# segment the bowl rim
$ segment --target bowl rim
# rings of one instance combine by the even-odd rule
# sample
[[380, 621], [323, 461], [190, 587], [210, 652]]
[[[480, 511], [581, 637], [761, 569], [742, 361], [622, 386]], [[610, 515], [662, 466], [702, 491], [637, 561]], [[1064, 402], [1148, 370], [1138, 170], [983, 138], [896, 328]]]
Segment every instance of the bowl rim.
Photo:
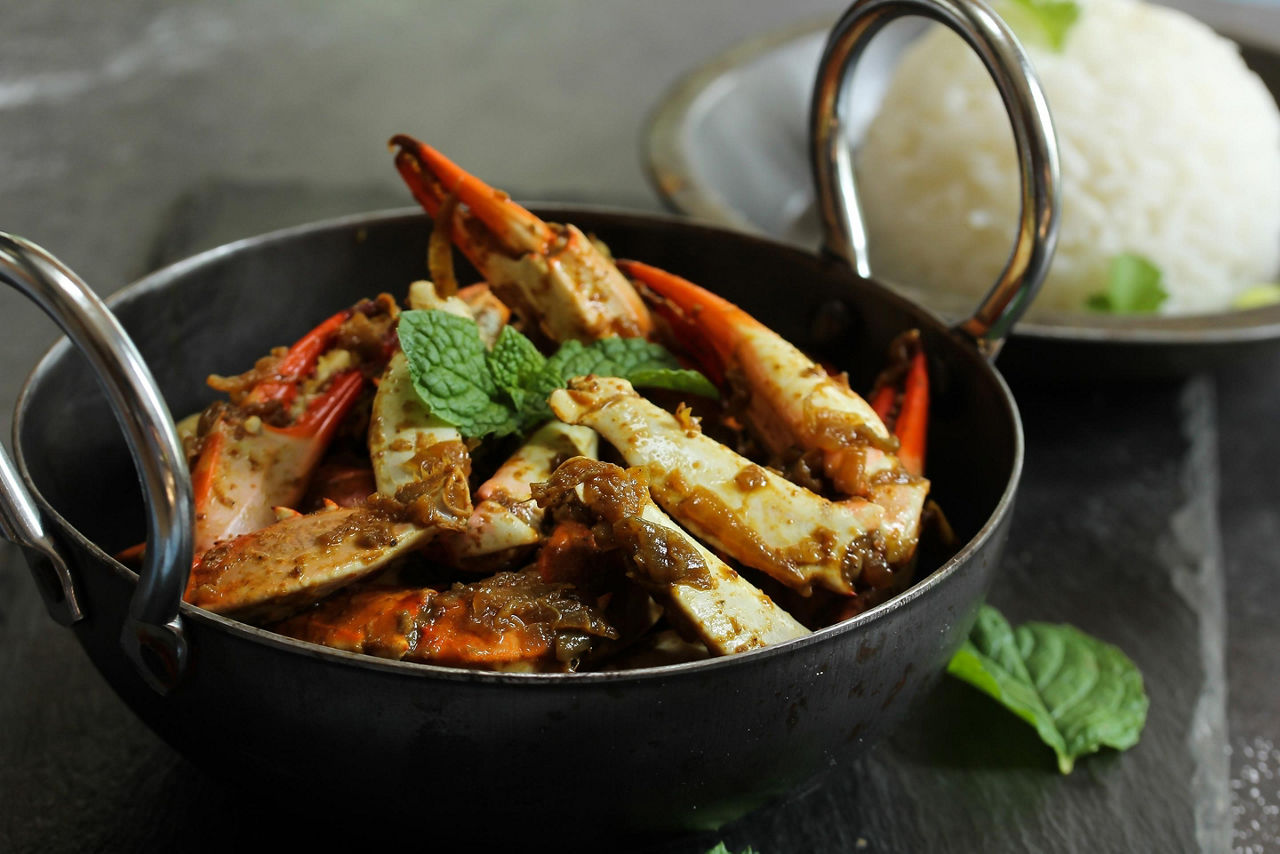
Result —
[[[1012, 463], [1005, 487], [981, 528], [947, 560], [900, 594], [845, 621], [817, 629], [807, 636], [735, 654], [689, 662], [614, 671], [532, 673], [498, 672], [379, 658], [371, 655], [344, 651], [294, 639], [182, 602], [179, 609], [183, 620], [291, 654], [409, 677], [495, 684], [520, 684], [564, 687], [695, 676], [705, 671], [746, 666], [848, 635], [884, 618], [949, 581], [987, 544], [1011, 511], [1024, 463], [1024, 435], [1021, 417], [1015, 399], [1000, 372], [974, 350], [973, 358], [984, 366], [1006, 406], [1013, 436]], [[411, 219], [429, 221], [419, 208], [405, 207], [345, 215], [283, 228], [219, 245], [155, 270], [112, 294], [106, 301], [112, 309], [142, 299], [197, 269], [232, 255], [324, 232], [337, 233]], [[72, 526], [42, 494], [31, 476], [20, 440], [31, 398], [54, 362], [64, 357], [72, 343], [63, 335], [43, 354], [22, 384], [15, 406], [11, 441], [19, 474], [37, 502], [66, 538], [134, 587], [139, 577]], [[580, 212], [703, 229], [765, 244], [773, 250], [815, 257], [791, 244], [668, 213], [656, 213], [589, 204], [527, 203], [533, 210]], [[947, 325], [932, 312], [873, 280], [864, 283], [889, 299], [923, 312], [945, 329]]]
[[[729, 227], [811, 251], [814, 247], [767, 233], [698, 177], [686, 148], [686, 120], [702, 99], [720, 96], [727, 75], [774, 52], [830, 30], [835, 18], [828, 17], [779, 28], [742, 40], [676, 79], [649, 111], [641, 131], [643, 166], [650, 185], [669, 209], [712, 225]], [[1141, 348], [1208, 347], [1260, 343], [1280, 340], [1280, 302], [1258, 307], [1179, 315], [1113, 315], [1031, 309], [1012, 330], [1009, 337], [1091, 345], [1122, 344]], [[919, 288], [888, 282], [889, 288], [934, 313], [956, 314], [952, 320], [962, 320], [971, 308], [969, 298], [932, 294]], [[1280, 58], [1280, 43], [1272, 43], [1197, 19], [1243, 48]]]

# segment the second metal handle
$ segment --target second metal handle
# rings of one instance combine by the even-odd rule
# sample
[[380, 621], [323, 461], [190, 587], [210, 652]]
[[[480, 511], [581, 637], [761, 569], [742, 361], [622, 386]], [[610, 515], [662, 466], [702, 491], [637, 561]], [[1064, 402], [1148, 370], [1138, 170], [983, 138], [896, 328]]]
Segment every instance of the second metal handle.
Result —
[[957, 324], [956, 330], [970, 339], [989, 359], [994, 357], [1014, 324], [1033, 300], [1047, 272], [1056, 245], [1060, 206], [1059, 194], [1060, 174], [1056, 139], [1046, 100], [1025, 52], [1002, 20], [982, 0], [857, 0], [833, 27], [819, 65], [810, 114], [810, 153], [827, 251], [846, 260], [861, 277], [871, 278], [866, 231], [856, 189], [852, 153], [847, 140], [845, 118], [853, 73], [869, 42], [888, 22], [903, 16], [921, 16], [940, 22], [956, 32], [980, 57], [997, 86], [1009, 116], [1016, 144], [1021, 186], [1018, 229], [1011, 254], [997, 281], [970, 317]]

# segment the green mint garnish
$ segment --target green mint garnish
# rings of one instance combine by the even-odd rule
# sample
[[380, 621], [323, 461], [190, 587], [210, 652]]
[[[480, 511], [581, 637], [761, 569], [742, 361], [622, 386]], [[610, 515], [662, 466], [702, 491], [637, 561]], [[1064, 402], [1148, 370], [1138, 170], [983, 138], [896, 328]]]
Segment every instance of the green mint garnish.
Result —
[[615, 338], [597, 340], [588, 345], [578, 341], [567, 341], [548, 361], [548, 368], [562, 380], [561, 386], [573, 377], [590, 374], [625, 378], [637, 386], [668, 389], [692, 393], [704, 397], [719, 398], [718, 390], [705, 376], [698, 372], [681, 368], [677, 359], [662, 346], [637, 338]]
[[1119, 314], [1151, 313], [1156, 311], [1169, 295], [1161, 285], [1162, 275], [1160, 269], [1146, 258], [1135, 253], [1122, 253], [1112, 258], [1106, 291], [1092, 296], [1085, 302], [1088, 308], [1095, 311]]
[[1232, 301], [1232, 308], [1239, 310], [1244, 310], [1262, 307], [1280, 302], [1280, 284], [1274, 283], [1266, 283], [1252, 286], [1241, 293]]
[[550, 418], [551, 412], [545, 401], [552, 391], [564, 385], [560, 377], [551, 370], [546, 359], [530, 340], [512, 327], [506, 326], [502, 330], [491, 351], [487, 354], [486, 363], [496, 385], [506, 396], [517, 415], [521, 432]]
[[524, 432], [552, 417], [546, 398], [573, 377], [587, 374], [620, 377], [642, 387], [666, 389], [718, 398], [717, 388], [700, 372], [683, 369], [671, 353], [659, 345], [639, 339], [608, 338], [588, 344], [575, 341], [566, 342], [550, 359], [542, 355], [531, 341], [514, 328], [505, 326], [491, 350], [486, 350], [474, 321], [439, 310], [401, 312], [398, 331], [417, 393], [433, 414], [459, 429], [468, 439]]
[[1067, 625], [1028, 622], [1014, 630], [996, 609], [984, 605], [967, 640], [948, 665], [948, 672], [993, 697], [1012, 712], [1035, 727], [1042, 740], [1056, 752], [1061, 773], [1071, 772], [1075, 759], [1108, 746], [1122, 751], [1136, 744], [1146, 720], [1148, 701], [1140, 671], [1122, 651]]
[[1005, 0], [998, 5], [999, 13], [1020, 38], [1026, 41], [1042, 40], [1054, 51], [1061, 52], [1065, 45], [1067, 34], [1082, 13], [1079, 5], [1073, 0]]
[[457, 427], [466, 435], [506, 435], [520, 428], [512, 408], [503, 401], [487, 364], [487, 353], [474, 321], [437, 310], [427, 311], [407, 311], [400, 314], [398, 333], [402, 349], [406, 355], [415, 390], [434, 415]]

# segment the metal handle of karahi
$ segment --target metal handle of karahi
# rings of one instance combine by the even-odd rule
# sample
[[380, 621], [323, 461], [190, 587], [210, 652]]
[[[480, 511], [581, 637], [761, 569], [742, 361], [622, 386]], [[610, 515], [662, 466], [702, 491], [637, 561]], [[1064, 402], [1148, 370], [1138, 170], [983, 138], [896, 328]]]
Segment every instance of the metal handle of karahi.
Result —
[[[147, 507], [147, 545], [143, 564], [120, 640], [143, 679], [158, 692], [166, 693], [176, 685], [186, 665], [187, 647], [179, 610], [193, 555], [194, 502], [189, 474], [172, 418], [150, 372], [130, 338], [104, 303], [69, 269], [44, 250], [24, 239], [0, 233], [0, 279], [25, 294], [48, 314], [89, 361], [101, 383], [124, 434], [140, 476]], [[43, 529], [39, 508], [17, 477], [6, 455], [0, 467], [0, 514], [6, 536], [21, 545], [28, 556], [51, 561], [72, 609], [68, 621], [82, 616], [65, 556]]]
[[824, 236], [824, 251], [845, 259], [861, 277], [871, 278], [867, 237], [854, 179], [853, 154], [848, 143], [845, 119], [857, 64], [870, 42], [883, 26], [902, 16], [921, 16], [942, 23], [960, 35], [987, 67], [1003, 100], [1013, 130], [1021, 183], [1018, 228], [1011, 254], [998, 279], [970, 317], [956, 324], [955, 329], [992, 360], [1015, 323], [1033, 300], [1046, 275], [1056, 246], [1060, 207], [1060, 174], [1056, 138], [1046, 100], [1025, 52], [1004, 22], [982, 0], [857, 0], [832, 28], [819, 65], [810, 111], [810, 154]]

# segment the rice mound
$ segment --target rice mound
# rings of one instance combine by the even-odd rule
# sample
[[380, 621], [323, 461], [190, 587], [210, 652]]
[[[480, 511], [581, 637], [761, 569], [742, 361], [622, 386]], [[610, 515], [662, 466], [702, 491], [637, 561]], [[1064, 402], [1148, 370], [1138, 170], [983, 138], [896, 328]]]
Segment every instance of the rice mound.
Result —
[[[1164, 314], [1224, 311], [1239, 292], [1274, 278], [1280, 263], [1280, 111], [1261, 80], [1246, 68], [1235, 45], [1183, 13], [1130, 0], [1080, 0], [1081, 12], [1061, 52], [1022, 39], [1043, 86], [1058, 134], [1062, 172], [1062, 218], [1056, 258], [1033, 311], [1081, 311], [1088, 296], [1105, 290], [1111, 258], [1120, 253], [1141, 253], [1160, 268], [1169, 297], [1159, 310]], [[989, 289], [1010, 254], [1018, 210], [1018, 181], [1012, 134], [996, 89], [984, 67], [954, 33], [937, 26], [908, 48], [858, 156], [859, 193], [866, 214], [872, 266], [878, 276], [901, 285], [962, 293], [975, 300]]]

